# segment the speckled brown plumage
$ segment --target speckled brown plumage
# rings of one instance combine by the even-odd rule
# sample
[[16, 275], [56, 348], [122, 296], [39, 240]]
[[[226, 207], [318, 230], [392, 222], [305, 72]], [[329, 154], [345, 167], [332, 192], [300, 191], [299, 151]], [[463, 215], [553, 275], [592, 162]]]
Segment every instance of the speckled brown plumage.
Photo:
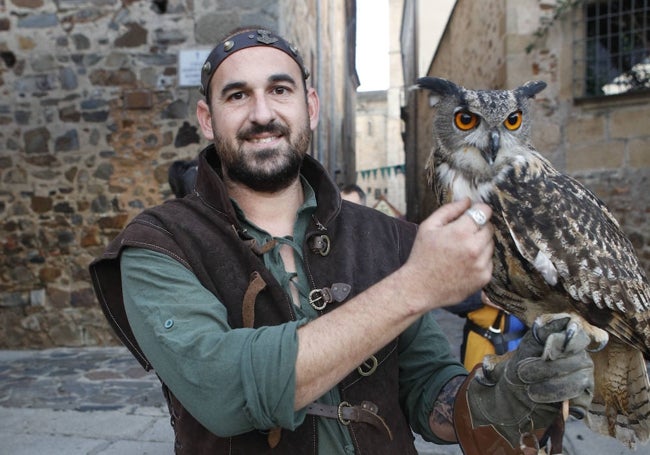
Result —
[[557, 171], [530, 143], [529, 100], [545, 87], [544, 82], [529, 82], [514, 90], [468, 90], [444, 79], [423, 78], [418, 81], [420, 87], [429, 89], [437, 101], [434, 123], [435, 146], [427, 165], [427, 178], [440, 204], [466, 197], [489, 204], [493, 210], [492, 222], [495, 229], [494, 274], [485, 291], [493, 302], [511, 312], [530, 325], [540, 314], [567, 312], [579, 315], [592, 325], [609, 333], [609, 341], [605, 349], [592, 355], [595, 365], [596, 389], [587, 422], [592, 429], [615, 437], [630, 446], [650, 439], [650, 387], [644, 355], [650, 359], [650, 284], [630, 242], [604, 203], [575, 179]]

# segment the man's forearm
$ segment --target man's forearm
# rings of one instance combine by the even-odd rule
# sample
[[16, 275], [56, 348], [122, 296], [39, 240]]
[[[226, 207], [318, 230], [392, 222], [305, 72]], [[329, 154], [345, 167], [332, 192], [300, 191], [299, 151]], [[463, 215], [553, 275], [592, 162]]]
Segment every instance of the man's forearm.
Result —
[[467, 376], [456, 376], [449, 381], [441, 390], [434, 403], [432, 412], [429, 418], [429, 423], [431, 430], [436, 436], [445, 441], [452, 442], [457, 441], [453, 423], [454, 419], [453, 412], [455, 398], [459, 389], [465, 380]]
[[[470, 204], [469, 200], [444, 205], [421, 223], [407, 262], [398, 270], [340, 307], [308, 323], [298, 330], [298, 350], [296, 366], [295, 410], [300, 409], [319, 397], [334, 386], [367, 358], [395, 338], [427, 311], [456, 303], [483, 287], [491, 278], [492, 232], [490, 228], [476, 229], [476, 224], [469, 216], [462, 216]], [[481, 205], [482, 209], [490, 216], [490, 207]]]
[[317, 399], [337, 384], [348, 374], [369, 357], [402, 333], [426, 311], [430, 297], [405, 291], [405, 274], [397, 271], [369, 289], [335, 310], [320, 317], [301, 327], [298, 331], [299, 344], [296, 365], [296, 377], [295, 410], [300, 409]]

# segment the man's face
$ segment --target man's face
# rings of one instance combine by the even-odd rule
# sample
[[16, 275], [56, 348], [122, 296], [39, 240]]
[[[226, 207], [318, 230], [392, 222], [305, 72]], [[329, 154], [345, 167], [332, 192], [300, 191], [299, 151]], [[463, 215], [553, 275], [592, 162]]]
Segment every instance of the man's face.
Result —
[[303, 158], [308, 148], [312, 129], [316, 126], [318, 118], [318, 99], [312, 88], [305, 92], [299, 65], [287, 55], [278, 49], [264, 47], [253, 47], [236, 52], [221, 63], [210, 82], [211, 110], [201, 101], [196, 109], [205, 137], [213, 140], [222, 162], [224, 177], [247, 186], [257, 191], [274, 192], [286, 187], [297, 178]]

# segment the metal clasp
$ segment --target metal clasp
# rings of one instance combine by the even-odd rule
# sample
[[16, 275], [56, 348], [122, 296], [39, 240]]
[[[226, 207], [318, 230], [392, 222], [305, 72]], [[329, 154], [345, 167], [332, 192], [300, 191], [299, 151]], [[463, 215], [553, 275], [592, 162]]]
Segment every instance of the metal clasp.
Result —
[[317, 253], [324, 257], [328, 255], [330, 251], [331, 247], [331, 241], [328, 235], [319, 235], [314, 237], [311, 241], [311, 248], [314, 253]]
[[377, 358], [372, 354], [368, 359], [361, 364], [357, 369], [358, 373], [362, 376], [367, 377], [371, 375], [376, 371], [378, 364]]
[[[332, 300], [331, 294], [328, 288], [324, 288], [322, 289], [316, 289], [312, 290], [309, 294], [309, 303], [315, 310], [320, 311], [324, 309]], [[321, 301], [323, 303], [317, 303]]]
[[501, 329], [497, 328], [495, 328], [492, 326], [491, 325], [488, 329], [490, 332], [499, 334], [500, 332], [501, 334]]
[[346, 426], [350, 424], [351, 421], [343, 418], [343, 408], [346, 407], [351, 407], [350, 403], [346, 401], [342, 401], [338, 406], [337, 413], [338, 419], [341, 423], [342, 424]]

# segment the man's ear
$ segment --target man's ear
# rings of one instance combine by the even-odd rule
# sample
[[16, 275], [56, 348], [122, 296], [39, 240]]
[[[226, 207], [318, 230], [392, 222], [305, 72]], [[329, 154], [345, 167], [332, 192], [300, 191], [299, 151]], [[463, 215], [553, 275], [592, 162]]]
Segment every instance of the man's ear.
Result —
[[210, 140], [214, 140], [214, 134], [212, 126], [210, 109], [207, 103], [203, 100], [199, 100], [197, 103], [196, 115], [203, 134], [206, 139]]
[[310, 87], [308, 90], [307, 94], [308, 112], [310, 120], [310, 126], [311, 130], [315, 130], [318, 124], [319, 118], [319, 98], [317, 93], [314, 88]]

